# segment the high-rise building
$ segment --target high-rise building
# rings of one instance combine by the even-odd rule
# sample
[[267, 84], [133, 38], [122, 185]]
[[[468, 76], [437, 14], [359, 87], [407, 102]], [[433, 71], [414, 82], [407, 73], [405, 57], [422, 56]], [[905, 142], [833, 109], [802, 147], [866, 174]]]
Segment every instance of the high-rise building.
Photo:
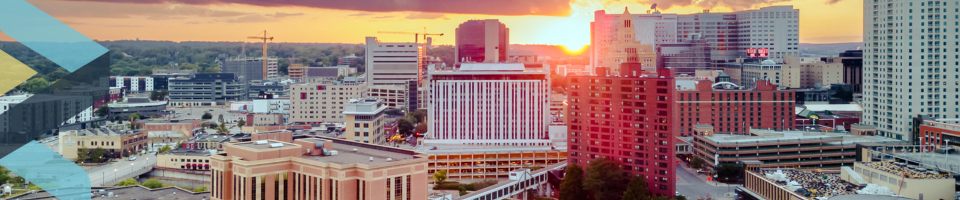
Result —
[[863, 75], [862, 71], [863, 69], [863, 50], [848, 50], [840, 54], [838, 58], [830, 58], [833, 59], [839, 59], [843, 66], [843, 83], [852, 85], [854, 93], [862, 93]]
[[641, 74], [633, 74], [626, 69], [621, 69], [626, 65], [639, 66], [641, 70], [651, 72], [655, 71], [657, 64], [657, 54], [654, 43], [643, 43], [643, 41], [635, 38], [640, 33], [633, 22], [629, 11], [625, 10], [624, 14], [620, 15], [620, 18], [612, 29], [615, 34], [611, 35], [608, 39], [609, 43], [598, 47], [598, 51], [602, 52], [598, 58], [597, 66], [607, 68], [611, 75], [620, 75], [635, 76]]
[[711, 60], [711, 49], [707, 40], [702, 38], [699, 33], [684, 41], [683, 42], [659, 44], [657, 50], [657, 68], [664, 69], [673, 69], [677, 77], [689, 76], [695, 76], [697, 70], [708, 70], [721, 69], [718, 67], [713, 67]]
[[225, 60], [221, 72], [226, 73], [234, 73], [238, 77], [237, 79], [245, 82], [254, 80], [273, 79], [278, 77], [278, 57], [268, 57], [266, 61], [267, 63], [267, 70], [262, 69], [264, 60], [261, 56], [258, 58], [230, 58]]
[[480, 62], [497, 63], [506, 62], [508, 58], [509, 34], [509, 29], [497, 19], [487, 19], [483, 20], [470, 20], [459, 25], [456, 31], [455, 62]]
[[[749, 10], [730, 13], [714, 13], [706, 12], [694, 14], [679, 15], [675, 14], [662, 14], [658, 11], [650, 14], [629, 14], [628, 20], [636, 30], [635, 34], [629, 37], [644, 44], [651, 44], [655, 45], [685, 42], [692, 39], [692, 35], [701, 34], [706, 39], [711, 51], [710, 55], [712, 63], [723, 63], [732, 62], [741, 57], [764, 57], [778, 61], [784, 56], [799, 56], [798, 44], [799, 32], [799, 11], [791, 6], [773, 6], [761, 8], [757, 10]], [[591, 25], [591, 61], [590, 68], [601, 67], [600, 63], [603, 58], [607, 48], [623, 41], [617, 40], [617, 27], [622, 26], [622, 15], [614, 14], [607, 14], [604, 10], [595, 11], [595, 18]]]
[[338, 65], [345, 65], [349, 66], [356, 62], [356, 61], [360, 59], [359, 57], [358, 57], [354, 54], [350, 54], [350, 55], [342, 57], [338, 59]]
[[367, 82], [372, 85], [405, 85], [411, 80], [420, 80], [421, 73], [420, 66], [420, 49], [416, 43], [385, 43], [381, 42], [375, 37], [366, 37], [365, 60], [366, 66]]
[[569, 76], [571, 85], [568, 94], [568, 163], [588, 167], [591, 160], [608, 159], [619, 163], [624, 171], [647, 178], [648, 187], [653, 193], [659, 195], [674, 196], [676, 187], [675, 158], [675, 138], [674, 133], [678, 131], [677, 125], [674, 98], [677, 92], [673, 72], [669, 70], [658, 70], [660, 76], [607, 76], [601, 72], [597, 72], [598, 76]]
[[290, 117], [288, 122], [308, 124], [317, 124], [333, 122], [341, 123], [345, 121], [345, 117], [342, 113], [346, 104], [352, 99], [357, 99], [362, 98], [367, 89], [367, 84], [344, 84], [341, 82], [328, 81], [320, 83], [310, 83], [290, 85]]
[[111, 76], [109, 84], [110, 87], [118, 87], [122, 88], [126, 91], [132, 93], [149, 92], [154, 90], [154, 81], [155, 79], [151, 76], [115, 76]]
[[168, 90], [169, 80], [176, 78], [191, 78], [195, 75], [197, 70], [190, 70], [168, 69], [159, 69], [157, 70], [153, 70], [151, 76], [153, 80], [152, 86], [154, 90]]
[[427, 199], [428, 191], [427, 156], [416, 151], [362, 143], [332, 138], [310, 136], [289, 141], [263, 140], [223, 144], [223, 152], [210, 155], [210, 167], [212, 174], [211, 200], [286, 199], [339, 200], [412, 200]]
[[205, 73], [201, 74], [197, 74], [192, 78], [178, 78], [169, 80], [169, 106], [209, 106], [224, 105], [228, 102], [238, 101], [246, 99], [247, 91], [247, 84], [237, 81], [235, 74], [229, 73]]
[[388, 108], [381, 99], [373, 98], [364, 98], [362, 99], [351, 99], [346, 105], [342, 114], [345, 116], [345, 128], [346, 140], [372, 144], [386, 144], [385, 128], [384, 111]]
[[299, 63], [291, 63], [288, 67], [288, 74], [290, 79], [298, 80], [302, 81], [301, 79], [305, 77], [306, 71], [307, 66], [304, 65]]
[[428, 117], [427, 115], [428, 133], [424, 143], [445, 144], [533, 146], [545, 146], [551, 144], [548, 134], [549, 116], [550, 73], [548, 68], [526, 68], [522, 63], [462, 63], [459, 68], [434, 69], [435, 65], [430, 67], [429, 72]]
[[732, 89], [723, 83], [717, 84], [709, 80], [678, 80], [676, 89], [679, 96], [674, 98], [677, 110], [674, 115], [675, 122], [679, 122], [678, 133], [682, 136], [689, 136], [698, 131], [711, 131], [715, 133], [725, 133], [749, 135], [749, 128], [793, 129], [795, 110], [794, 91], [784, 90], [777, 90], [777, 86], [767, 81], [756, 81], [755, 88], [743, 89]]
[[844, 75], [843, 72], [843, 64], [836, 59], [822, 59], [818, 57], [809, 58], [807, 57], [785, 56], [782, 68], [783, 81], [781, 85], [791, 88], [816, 88], [830, 85], [835, 84], [842, 84]]
[[960, 118], [960, 98], [956, 95], [960, 88], [960, 84], [956, 81], [960, 76], [960, 64], [956, 49], [951, 52], [949, 47], [956, 47], [959, 40], [955, 34], [956, 23], [960, 23], [960, 19], [950, 18], [960, 6], [957, 2], [908, 0], [895, 1], [863, 0], [863, 42], [863, 97], [862, 104], [864, 109], [862, 123], [877, 126], [877, 135], [907, 140], [914, 144], [918, 141], [917, 136], [911, 134], [914, 125], [911, 118], [921, 114], [933, 118]]

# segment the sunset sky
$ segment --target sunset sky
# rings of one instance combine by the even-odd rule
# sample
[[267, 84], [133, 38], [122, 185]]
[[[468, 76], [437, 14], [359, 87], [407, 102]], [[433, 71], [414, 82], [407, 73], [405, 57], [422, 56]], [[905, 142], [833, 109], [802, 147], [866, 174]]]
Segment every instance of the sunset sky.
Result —
[[[355, 43], [362, 43], [365, 36], [376, 36], [387, 42], [412, 42], [412, 35], [377, 34], [377, 31], [423, 31], [424, 26], [430, 33], [445, 33], [445, 37], [434, 37], [436, 44], [453, 44], [455, 26], [469, 19], [499, 19], [511, 29], [510, 41], [514, 44], [556, 44], [574, 48], [589, 44], [589, 23], [595, 10], [605, 10], [609, 13], [622, 13], [625, 6], [629, 6], [632, 13], [643, 13], [655, 2], [663, 13], [696, 13], [708, 8], [713, 12], [726, 12], [775, 5], [792, 5], [801, 11], [800, 43], [815, 43], [861, 42], [862, 38], [862, 0], [647, 0], [631, 1], [607, 0], [595, 1], [573, 0], [307, 0], [134, 0], [27, 0], [32, 4], [93, 39], [102, 40], [134, 40], [207, 41], [255, 41], [244, 39], [266, 30], [280, 42]], [[10, 38], [0, 34], [0, 40], [10, 40]]]

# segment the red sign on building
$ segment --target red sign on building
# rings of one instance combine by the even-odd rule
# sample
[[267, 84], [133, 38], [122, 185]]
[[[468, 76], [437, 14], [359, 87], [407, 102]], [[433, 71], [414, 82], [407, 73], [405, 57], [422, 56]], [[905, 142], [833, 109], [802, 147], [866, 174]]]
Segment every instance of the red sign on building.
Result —
[[769, 49], [765, 48], [749, 48], [747, 49], [747, 53], [751, 58], [764, 57], [768, 57], [769, 53]]

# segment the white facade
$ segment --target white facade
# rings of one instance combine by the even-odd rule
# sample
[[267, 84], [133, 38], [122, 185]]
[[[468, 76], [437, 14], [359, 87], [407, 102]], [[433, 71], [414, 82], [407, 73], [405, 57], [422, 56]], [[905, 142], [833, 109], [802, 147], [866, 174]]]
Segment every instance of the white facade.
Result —
[[524, 69], [523, 64], [489, 63], [463, 63], [458, 71], [436, 71], [431, 64], [430, 73], [428, 119], [428, 134], [423, 144], [499, 145], [547, 146], [551, 144], [548, 134], [548, 126], [550, 121], [549, 108], [549, 69]]
[[419, 46], [415, 43], [383, 43], [378, 41], [376, 37], [366, 37], [365, 57], [367, 82], [372, 85], [405, 85], [412, 80], [418, 80], [420, 72], [419, 55]]
[[878, 135], [917, 142], [911, 135], [912, 118], [921, 115], [937, 118], [960, 119], [960, 81], [960, 71], [958, 55], [960, 18], [960, 1], [879, 0], [865, 0], [863, 11], [864, 42], [863, 55], [863, 106], [864, 110], [861, 123], [876, 125]]
[[[783, 56], [799, 56], [799, 10], [789, 6], [772, 6], [753, 10], [749, 10], [730, 13], [702, 13], [678, 15], [655, 12], [651, 14], [632, 14], [631, 22], [636, 31], [634, 39], [645, 44], [659, 44], [680, 43], [692, 39], [689, 35], [702, 34], [711, 48], [711, 60], [716, 63], [733, 62], [736, 58], [747, 57], [747, 48], [766, 48], [770, 50], [769, 58], [780, 63]], [[605, 47], [614, 44], [614, 28], [618, 25], [621, 14], [607, 14], [604, 10], [595, 12], [591, 28], [590, 73], [596, 73], [592, 69], [600, 65], [600, 60], [603, 56]]]

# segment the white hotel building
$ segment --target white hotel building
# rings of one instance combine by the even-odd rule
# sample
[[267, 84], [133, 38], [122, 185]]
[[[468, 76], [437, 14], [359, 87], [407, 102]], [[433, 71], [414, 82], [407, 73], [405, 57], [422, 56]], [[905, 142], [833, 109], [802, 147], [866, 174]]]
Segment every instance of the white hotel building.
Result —
[[423, 142], [426, 145], [472, 145], [495, 146], [548, 146], [552, 144], [548, 137], [549, 113], [549, 69], [539, 68], [527, 68], [521, 63], [462, 63], [459, 68], [435, 69], [434, 64], [429, 67], [428, 119], [429, 126], [427, 135]]
[[864, 0], [863, 17], [863, 103], [863, 115], [860, 123], [876, 126], [878, 135], [906, 140], [916, 144], [919, 138], [912, 134], [912, 118], [922, 115], [936, 119], [960, 119], [960, 61], [960, 7], [960, 1], [882, 0]]

